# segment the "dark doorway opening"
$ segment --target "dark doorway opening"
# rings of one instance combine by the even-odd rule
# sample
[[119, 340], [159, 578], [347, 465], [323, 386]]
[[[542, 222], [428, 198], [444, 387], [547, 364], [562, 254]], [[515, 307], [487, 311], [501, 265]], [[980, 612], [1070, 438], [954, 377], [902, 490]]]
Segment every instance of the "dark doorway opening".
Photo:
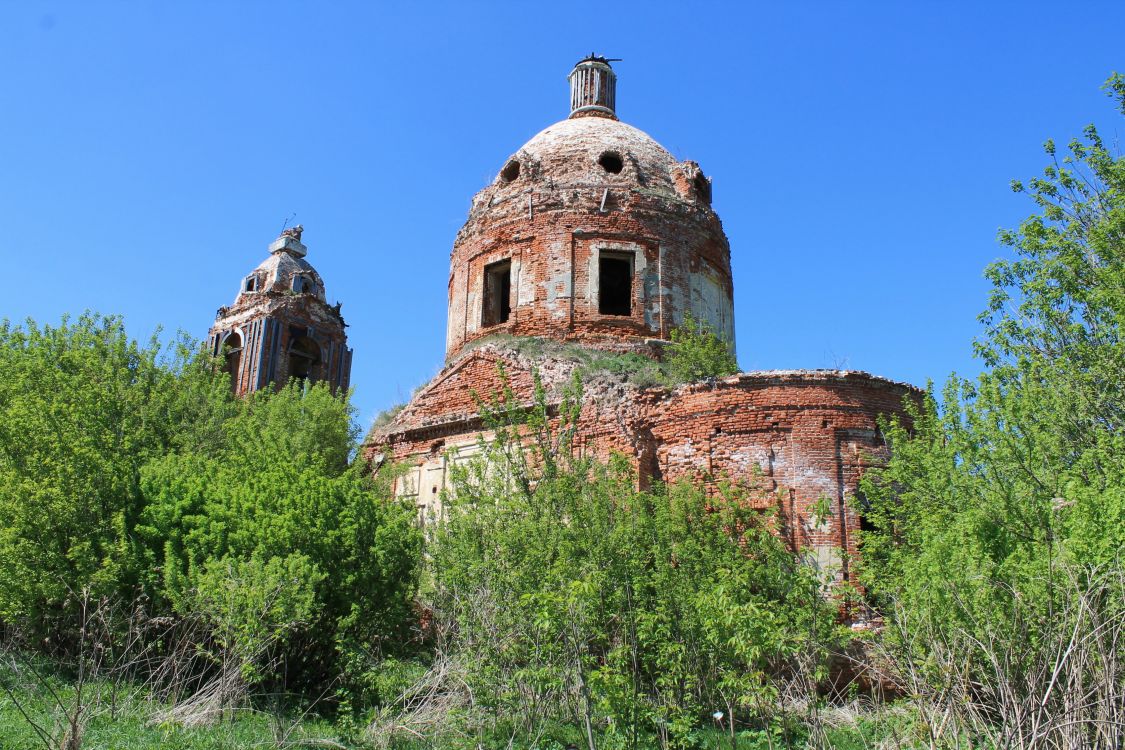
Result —
[[511, 261], [502, 261], [486, 266], [485, 270], [482, 326], [491, 326], [507, 322], [510, 316], [511, 306]]
[[633, 260], [631, 255], [603, 253], [599, 259], [599, 313], [606, 315], [632, 316], [632, 296]]

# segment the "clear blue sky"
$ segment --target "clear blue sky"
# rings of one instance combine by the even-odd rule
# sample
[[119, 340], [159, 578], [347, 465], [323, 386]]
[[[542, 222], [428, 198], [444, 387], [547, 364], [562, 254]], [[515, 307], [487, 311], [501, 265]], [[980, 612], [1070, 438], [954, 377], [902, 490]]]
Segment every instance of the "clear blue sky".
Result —
[[1064, 142], [1093, 121], [1113, 140], [1124, 124], [1098, 87], [1113, 70], [1125, 70], [1125, 3], [496, 3], [417, 4], [249, 2], [29, 2], [0, 4], [0, 259], [6, 272], [0, 317], [56, 322], [63, 313], [90, 309], [124, 315], [132, 334], [146, 338], [158, 324], [204, 337], [217, 307], [232, 302], [242, 276], [260, 262], [288, 216], [305, 226], [309, 257], [326, 281], [330, 301], [341, 300], [354, 351], [353, 384], [362, 422], [409, 394], [442, 366], [449, 250], [471, 200], [524, 141], [567, 113], [569, 67], [590, 51], [618, 58], [618, 114], [714, 177], [714, 201], [732, 244], [739, 360], [744, 369], [845, 366], [915, 383], [978, 370], [970, 349], [986, 294], [982, 267], [1003, 253], [994, 236], [1033, 210], [1027, 199], [1010, 193], [1009, 181], [1039, 173], [1046, 137]]

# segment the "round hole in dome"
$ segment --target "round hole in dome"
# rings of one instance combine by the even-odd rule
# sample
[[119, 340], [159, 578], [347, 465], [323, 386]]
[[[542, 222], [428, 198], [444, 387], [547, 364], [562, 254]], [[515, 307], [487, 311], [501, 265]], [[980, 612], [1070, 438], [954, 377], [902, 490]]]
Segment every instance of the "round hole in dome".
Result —
[[701, 173], [695, 177], [693, 182], [696, 194], [700, 200], [709, 205], [712, 199], [712, 186], [710, 181]]
[[518, 178], [520, 174], [520, 164], [518, 160], [512, 158], [505, 166], [500, 173], [501, 179], [505, 182], [511, 182]]
[[597, 162], [606, 172], [616, 174], [620, 173], [623, 168], [623, 161], [619, 153], [608, 151], [601, 154]]

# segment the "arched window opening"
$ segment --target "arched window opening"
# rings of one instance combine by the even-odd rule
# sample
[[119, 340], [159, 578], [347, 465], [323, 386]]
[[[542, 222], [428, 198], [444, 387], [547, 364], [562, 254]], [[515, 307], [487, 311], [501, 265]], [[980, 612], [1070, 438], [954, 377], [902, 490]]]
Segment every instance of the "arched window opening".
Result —
[[303, 336], [293, 340], [289, 348], [289, 376], [303, 382], [309, 382], [315, 379], [316, 368], [320, 361], [320, 348], [312, 339]]
[[223, 340], [221, 354], [223, 361], [222, 370], [229, 374], [232, 391], [237, 392], [243, 346], [241, 335], [237, 332], [232, 332]]
[[520, 163], [517, 159], [512, 159], [505, 165], [500, 174], [501, 178], [504, 183], [509, 183], [517, 179], [520, 174]]

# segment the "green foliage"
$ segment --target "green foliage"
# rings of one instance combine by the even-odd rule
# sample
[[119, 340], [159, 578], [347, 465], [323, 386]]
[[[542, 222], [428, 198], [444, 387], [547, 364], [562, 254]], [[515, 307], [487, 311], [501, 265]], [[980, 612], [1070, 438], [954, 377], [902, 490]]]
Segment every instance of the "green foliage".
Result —
[[0, 620], [28, 641], [73, 649], [80, 640], [76, 597], [145, 603], [147, 615], [206, 619], [218, 650], [234, 653], [256, 680], [254, 659], [275, 646], [286, 645], [290, 678], [325, 684], [358, 654], [379, 655], [387, 642], [399, 644], [410, 621], [422, 546], [413, 509], [389, 500], [388, 488], [366, 476], [363, 466], [350, 464], [357, 447], [351, 406], [321, 386], [260, 391], [245, 399], [232, 398], [227, 377], [186, 338], [164, 351], [154, 339], [145, 346], [129, 339], [120, 320], [89, 314], [57, 326], [0, 324], [0, 364], [7, 376], [0, 383]]
[[469, 350], [488, 344], [507, 349], [532, 360], [547, 358], [574, 363], [577, 371], [584, 381], [589, 382], [606, 377], [627, 382], [640, 387], [666, 386], [670, 384], [665, 364], [648, 357], [634, 353], [609, 352], [584, 346], [580, 344], [539, 337], [517, 337], [506, 334], [495, 334], [472, 342]]
[[233, 655], [247, 681], [253, 682], [260, 676], [258, 670], [262, 655], [298, 627], [308, 624], [314, 613], [316, 589], [326, 575], [304, 555], [292, 554], [284, 558], [273, 557], [266, 560], [259, 556], [243, 559], [228, 557], [207, 560], [186, 598], [183, 609], [190, 613], [200, 615], [210, 622], [219, 647]]
[[[976, 348], [988, 367], [975, 383], [952, 376], [940, 396], [931, 388], [922, 404], [911, 404], [908, 422], [888, 424], [884, 432], [894, 452], [889, 467], [866, 475], [864, 486], [875, 531], [864, 538], [863, 549], [869, 584], [887, 609], [897, 611], [905, 638], [958, 628], [979, 644], [1009, 644], [1022, 659], [1032, 660], [1058, 647], [1055, 634], [1073, 632], [1075, 612], [1073, 579], [1122, 566], [1125, 540], [1125, 286], [1125, 161], [1111, 152], [1091, 125], [1061, 159], [1053, 142], [1045, 145], [1051, 163], [1041, 177], [1013, 187], [1031, 197], [1042, 212], [999, 236], [1016, 257], [991, 264], [986, 272], [994, 287], [983, 320], [986, 332]], [[1125, 82], [1117, 75], [1106, 85], [1125, 108]], [[973, 663], [986, 653], [962, 653], [968, 668], [994, 671], [995, 664]], [[1110, 596], [1099, 616], [1121, 611], [1123, 598]], [[926, 653], [928, 636], [911, 646]]]
[[127, 337], [121, 319], [87, 314], [73, 321], [65, 318], [58, 327], [0, 323], [0, 366], [6, 375], [0, 382], [0, 619], [25, 626], [32, 636], [65, 639], [75, 626], [64, 613], [66, 599], [87, 586], [97, 596], [121, 593], [135, 584], [141, 574], [131, 531], [145, 504], [138, 477], [145, 462], [181, 444], [208, 442], [230, 407], [229, 390], [181, 340], [166, 357], [155, 338], [143, 346]]
[[[251, 710], [244, 711], [230, 721], [207, 727], [185, 728], [177, 725], [152, 722], [154, 712], [167, 706], [140, 684], [121, 685], [104, 680], [84, 685], [88, 709], [84, 714], [84, 729], [81, 739], [81, 748], [123, 750], [232, 750], [255, 747], [362, 747], [359, 743], [350, 744], [328, 720], [315, 717]], [[7, 750], [40, 750], [54, 746], [34, 731], [33, 722], [57, 738], [61, 733], [54, 700], [70, 703], [76, 699], [76, 688], [70, 675], [51, 669], [51, 664], [45, 661], [36, 666], [44, 681], [22, 679], [27, 674], [13, 674], [0, 665], [0, 677], [12, 690], [11, 699], [0, 701], [0, 746]], [[27, 712], [26, 716], [19, 711], [17, 704]]]
[[[770, 713], [778, 691], [773, 677], [807, 655], [814, 669], [833, 630], [833, 613], [812, 570], [800, 563], [767, 528], [766, 519], [736, 496], [712, 497], [688, 483], [637, 490], [637, 478], [623, 457], [606, 464], [575, 456], [573, 433], [581, 391], [576, 379], [553, 417], [540, 387], [534, 408], [520, 408], [509, 389], [484, 405], [483, 413], [495, 439], [480, 445], [480, 458], [457, 464], [443, 519], [435, 529], [432, 553], [436, 615], [451, 641], [449, 647], [469, 667], [466, 676], [477, 704], [486, 707], [493, 721], [514, 720], [513, 734], [534, 736], [545, 720], [564, 720], [624, 739], [642, 733], [683, 746], [714, 708], [756, 716]], [[812, 644], [814, 631], [825, 638]]]
[[391, 423], [406, 406], [407, 404], [405, 402], [395, 404], [377, 414], [372, 423], [369, 431], [375, 431]]
[[689, 311], [681, 324], [670, 332], [671, 343], [666, 348], [666, 362], [670, 377], [673, 382], [681, 383], [736, 374], [739, 370], [738, 364], [729, 344], [720, 337], [706, 321], [696, 321]]
[[[86, 685], [91, 707], [81, 747], [121, 750], [238, 750], [243, 748], [310, 747], [367, 749], [390, 746], [394, 750], [472, 750], [507, 747], [513, 750], [564, 750], [568, 745], [587, 747], [583, 732], [576, 726], [557, 723], [548, 724], [537, 742], [522, 741], [500, 732], [450, 737], [439, 743], [407, 734], [385, 746], [355, 737], [324, 719], [314, 716], [249, 709], [213, 726], [188, 728], [152, 721], [154, 711], [167, 707], [140, 686], [117, 687], [116, 705], [113, 684], [102, 682]], [[829, 747], [845, 750], [867, 750], [874, 747], [925, 748], [927, 743], [910, 741], [917, 733], [915, 716], [907, 708], [881, 712], [870, 711], [841, 717], [840, 726], [829, 731]], [[32, 719], [45, 728], [53, 728], [50, 691], [55, 691], [63, 702], [74, 700], [74, 686], [66, 676], [51, 673], [48, 665], [41, 665], [41, 672], [50, 676], [48, 685], [33, 685], [12, 680], [16, 698], [29, 711]], [[42, 750], [45, 745], [11, 701], [0, 701], [0, 736], [4, 750]], [[787, 738], [767, 729], [748, 729], [737, 732], [737, 750], [801, 750], [814, 747], [799, 734]], [[707, 726], [692, 732], [692, 745], [702, 750], [729, 750], [732, 746], [728, 733]], [[618, 734], [599, 732], [595, 737], [598, 749], [610, 750], [633, 747]], [[655, 735], [641, 734], [636, 745], [639, 750], [660, 747]]]
[[[159, 589], [182, 615], [193, 612], [215, 584], [214, 567], [236, 564], [272, 565], [275, 560], [298, 566], [289, 577], [293, 587], [276, 589], [287, 597], [313, 597], [309, 608], [297, 608], [316, 649], [306, 666], [330, 679], [333, 643], [340, 648], [378, 648], [379, 639], [399, 636], [411, 617], [411, 600], [416, 589], [421, 543], [412, 508], [386, 498], [390, 492], [366, 476], [362, 464], [348, 465], [356, 443], [349, 405], [320, 384], [306, 390], [291, 386], [276, 392], [259, 392], [241, 402], [238, 413], [224, 424], [222, 440], [200, 450], [169, 453], [144, 466], [140, 483], [149, 502], [135, 531], [146, 543], [151, 569], [162, 573]], [[240, 635], [239, 639], [265, 638], [272, 628], [269, 618], [258, 618], [262, 633]]]
[[[951, 377], [939, 401], [932, 389], [921, 407], [912, 407], [910, 427], [891, 425], [886, 433], [895, 453], [888, 469], [871, 474], [866, 489], [879, 530], [865, 542], [875, 586], [901, 590], [922, 565], [945, 580], [963, 582], [985, 600], [994, 582], [1049, 578], [1050, 568], [1062, 555], [1083, 563], [1115, 563], [1125, 544], [1125, 382], [1120, 374], [1125, 351], [1125, 161], [1109, 152], [1092, 126], [1083, 141], [1072, 141], [1069, 156], [1060, 160], [1051, 142], [1046, 149], [1053, 162], [1044, 175], [1016, 188], [1028, 192], [1043, 212], [1000, 236], [1018, 257], [992, 264], [987, 271], [994, 287], [987, 312], [982, 317], [987, 333], [977, 348], [989, 367], [975, 383]], [[1110, 81], [1119, 98], [1125, 100], [1119, 75]]]
[[663, 362], [639, 354], [602, 351], [577, 344], [538, 337], [515, 337], [505, 334], [495, 334], [472, 343], [470, 349], [489, 344], [500, 346], [532, 360], [547, 358], [571, 362], [577, 365], [576, 371], [584, 381], [589, 382], [608, 377], [642, 387], [668, 387], [699, 380], [736, 374], [739, 367], [729, 345], [704, 321], [697, 321], [688, 312], [682, 324], [671, 331]]

